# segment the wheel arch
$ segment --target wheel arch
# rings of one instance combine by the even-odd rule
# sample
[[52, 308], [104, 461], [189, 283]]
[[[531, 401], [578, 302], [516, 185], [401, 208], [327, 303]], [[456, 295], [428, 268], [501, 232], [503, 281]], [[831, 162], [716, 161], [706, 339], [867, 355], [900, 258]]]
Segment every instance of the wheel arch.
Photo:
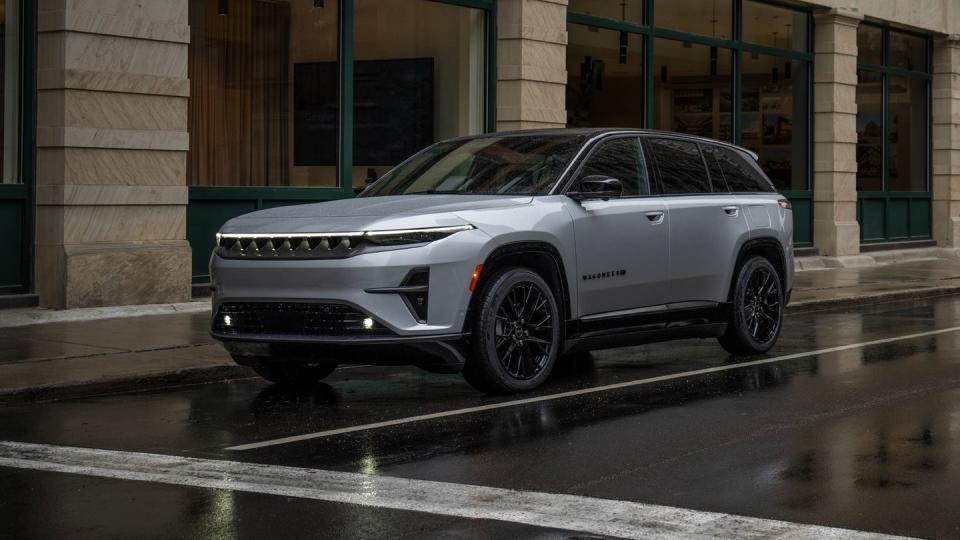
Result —
[[468, 306], [463, 325], [463, 332], [469, 332], [472, 326], [479, 295], [477, 294], [494, 274], [496, 270], [507, 267], [520, 266], [526, 267], [538, 273], [555, 290], [560, 292], [558, 300], [561, 313], [565, 321], [571, 319], [571, 308], [570, 287], [564, 262], [559, 250], [550, 243], [542, 241], [522, 241], [505, 244], [497, 247], [486, 257]]
[[770, 261], [776, 271], [781, 283], [781, 292], [786, 295], [787, 278], [786, 271], [786, 258], [782, 244], [774, 237], [762, 237], [748, 240], [741, 245], [728, 286], [727, 301], [732, 302], [738, 273], [743, 264], [752, 256], [759, 255]]

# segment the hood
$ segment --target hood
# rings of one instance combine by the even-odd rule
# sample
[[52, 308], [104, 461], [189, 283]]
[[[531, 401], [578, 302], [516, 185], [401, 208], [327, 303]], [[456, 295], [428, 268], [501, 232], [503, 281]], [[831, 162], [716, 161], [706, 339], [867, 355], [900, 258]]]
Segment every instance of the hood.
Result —
[[220, 231], [226, 233], [284, 233], [307, 232], [339, 232], [394, 228], [407, 228], [454, 225], [465, 223], [455, 212], [526, 205], [533, 201], [531, 196], [461, 195], [401, 195], [394, 196], [352, 198], [318, 203], [272, 208], [254, 212], [229, 220]]

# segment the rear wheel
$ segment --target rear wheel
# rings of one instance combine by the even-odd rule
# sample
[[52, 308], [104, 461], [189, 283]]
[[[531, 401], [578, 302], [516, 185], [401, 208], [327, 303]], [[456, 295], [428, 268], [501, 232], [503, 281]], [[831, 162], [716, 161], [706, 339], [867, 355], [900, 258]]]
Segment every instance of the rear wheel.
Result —
[[536, 273], [526, 268], [507, 268], [493, 275], [479, 293], [472, 338], [472, 353], [463, 370], [463, 375], [472, 386], [486, 393], [508, 393], [526, 391], [537, 387], [549, 376], [554, 367], [560, 348], [560, 318], [557, 300], [546, 281]]
[[765, 353], [775, 344], [781, 331], [784, 304], [783, 299], [783, 292], [779, 276], [771, 263], [766, 258], [757, 256], [749, 259], [740, 267], [734, 285], [732, 311], [726, 332], [718, 339], [724, 349], [735, 355], [749, 355]]
[[326, 364], [314, 365], [300, 364], [272, 358], [258, 358], [256, 362], [248, 362], [256, 373], [268, 381], [285, 386], [311, 386], [328, 376], [336, 369], [337, 364]]

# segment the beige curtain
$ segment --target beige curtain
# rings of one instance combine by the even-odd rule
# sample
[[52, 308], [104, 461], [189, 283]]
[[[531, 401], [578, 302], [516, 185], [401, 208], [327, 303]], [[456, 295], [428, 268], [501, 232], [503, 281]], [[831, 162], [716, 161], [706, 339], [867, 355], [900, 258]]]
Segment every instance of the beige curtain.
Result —
[[260, 0], [228, 0], [226, 14], [219, 14], [219, 0], [191, 0], [191, 40], [189, 56], [190, 99], [189, 114], [190, 150], [188, 154], [188, 184], [193, 185], [234, 186], [289, 186], [288, 147], [288, 107], [290, 4]]

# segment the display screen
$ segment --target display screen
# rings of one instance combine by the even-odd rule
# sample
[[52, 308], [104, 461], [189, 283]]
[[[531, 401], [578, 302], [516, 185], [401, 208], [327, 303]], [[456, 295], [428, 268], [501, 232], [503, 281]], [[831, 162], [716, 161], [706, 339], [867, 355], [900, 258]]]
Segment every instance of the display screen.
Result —
[[[353, 162], [368, 165], [395, 165], [434, 141], [433, 58], [409, 59], [358, 61], [354, 63]], [[337, 63], [331, 62], [294, 64], [294, 166], [330, 166], [336, 164], [337, 145], [338, 87]]]

